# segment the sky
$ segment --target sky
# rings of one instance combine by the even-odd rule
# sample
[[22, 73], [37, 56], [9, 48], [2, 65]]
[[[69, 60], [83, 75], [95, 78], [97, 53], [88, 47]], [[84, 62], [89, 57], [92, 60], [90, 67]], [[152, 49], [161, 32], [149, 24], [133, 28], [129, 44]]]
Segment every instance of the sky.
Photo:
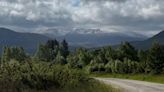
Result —
[[39, 32], [49, 28], [63, 28], [67, 30], [67, 29], [78, 28], [98, 28], [108, 32], [135, 32], [140, 33], [146, 35], [152, 35], [164, 29], [164, 0], [0, 0], [0, 27], [6, 27], [14, 29], [18, 31], [27, 32]]

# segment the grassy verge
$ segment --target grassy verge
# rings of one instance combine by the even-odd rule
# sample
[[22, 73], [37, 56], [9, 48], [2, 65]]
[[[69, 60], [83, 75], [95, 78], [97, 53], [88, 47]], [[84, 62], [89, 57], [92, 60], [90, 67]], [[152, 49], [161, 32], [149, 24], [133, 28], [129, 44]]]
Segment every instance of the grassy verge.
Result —
[[116, 78], [127, 79], [138, 80], [151, 82], [160, 83], [164, 84], [164, 75], [152, 75], [138, 74], [106, 74], [102, 73], [100, 74], [91, 74], [92, 78], [94, 75], [94, 77], [98, 77], [111, 78]]
[[116, 89], [109, 85], [107, 85], [103, 83], [101, 83], [92, 79], [93, 80], [91, 80], [86, 84], [81, 84], [80, 86], [73, 89], [68, 88], [59, 90], [58, 92], [120, 92], [119, 89]]

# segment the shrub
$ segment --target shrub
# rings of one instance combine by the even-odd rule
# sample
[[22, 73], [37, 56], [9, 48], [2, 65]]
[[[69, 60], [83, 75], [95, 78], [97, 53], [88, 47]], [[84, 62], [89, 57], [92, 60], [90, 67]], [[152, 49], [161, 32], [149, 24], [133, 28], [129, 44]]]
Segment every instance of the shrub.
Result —
[[[11, 61], [13, 62], [3, 63], [5, 64], [1, 65], [0, 74], [0, 82], [3, 83], [1, 84], [6, 83], [5, 85], [9, 85], [6, 87], [12, 87], [8, 89], [15, 89], [20, 90], [24, 88], [27, 89], [46, 90], [52, 88], [56, 88], [56, 89], [60, 88], [71, 87], [75, 87], [84, 82], [88, 80], [88, 78], [86, 74], [79, 70], [71, 69], [67, 68], [69, 67], [59, 65], [55, 65], [48, 63], [44, 62], [36, 63], [30, 62], [20, 63], [16, 61]], [[0, 85], [0, 87], [1, 89], [6, 88], [4, 85]]]

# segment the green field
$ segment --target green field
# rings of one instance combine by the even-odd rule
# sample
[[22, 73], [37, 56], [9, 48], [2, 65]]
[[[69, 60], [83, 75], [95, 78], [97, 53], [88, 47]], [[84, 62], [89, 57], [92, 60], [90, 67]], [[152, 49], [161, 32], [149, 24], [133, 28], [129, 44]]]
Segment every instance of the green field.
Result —
[[100, 74], [91, 74], [91, 76], [97, 77], [112, 78], [116, 78], [127, 79], [138, 80], [151, 82], [160, 83], [164, 84], [164, 75], [153, 75], [139, 74], [106, 74], [102, 73]]

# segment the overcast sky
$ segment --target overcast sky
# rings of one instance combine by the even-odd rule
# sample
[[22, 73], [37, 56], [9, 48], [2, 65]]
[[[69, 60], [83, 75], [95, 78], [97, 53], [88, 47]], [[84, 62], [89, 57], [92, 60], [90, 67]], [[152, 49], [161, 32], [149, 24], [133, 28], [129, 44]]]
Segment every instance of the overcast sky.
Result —
[[0, 26], [3, 27], [7, 27], [15, 29], [17, 29], [20, 31], [24, 31], [35, 32], [33, 31], [49, 28], [63, 28], [68, 29], [80, 27], [81, 28], [99, 28], [106, 31], [113, 32], [111, 31], [130, 32], [137, 32], [149, 35], [150, 34], [156, 33], [164, 29], [164, 0], [0, 0]]

